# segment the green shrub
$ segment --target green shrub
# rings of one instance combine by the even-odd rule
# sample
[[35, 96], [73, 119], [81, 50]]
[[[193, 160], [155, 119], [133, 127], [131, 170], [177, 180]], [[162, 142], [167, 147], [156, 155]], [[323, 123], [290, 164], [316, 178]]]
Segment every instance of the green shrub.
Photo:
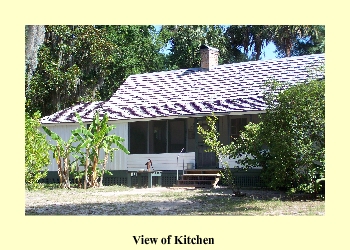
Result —
[[40, 112], [36, 112], [32, 117], [26, 114], [25, 121], [25, 184], [28, 189], [36, 189], [41, 187], [40, 183], [38, 183], [40, 179], [46, 177], [47, 173], [47, 168], [45, 168], [49, 163], [49, 145], [45, 137], [38, 129], [40, 125]]
[[[269, 94], [265, 96], [268, 106], [265, 114], [261, 117], [261, 121], [258, 125], [249, 124], [238, 139], [232, 144], [231, 153], [232, 158], [245, 154], [249, 154], [251, 158], [244, 158], [239, 162], [246, 166], [262, 166], [262, 177], [265, 183], [269, 188], [276, 189], [290, 190], [292, 192], [317, 193], [321, 187], [315, 180], [325, 177], [325, 80], [319, 81], [314, 80], [309, 82], [290, 87], [276, 95]], [[272, 93], [278, 89], [284, 89], [287, 87], [277, 83], [273, 83], [269, 86]]]

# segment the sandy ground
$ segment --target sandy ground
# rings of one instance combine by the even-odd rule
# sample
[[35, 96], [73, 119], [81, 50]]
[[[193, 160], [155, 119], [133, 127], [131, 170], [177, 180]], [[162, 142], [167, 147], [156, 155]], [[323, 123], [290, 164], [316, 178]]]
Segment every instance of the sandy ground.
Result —
[[[206, 189], [195, 189], [173, 188], [160, 187], [123, 190], [114, 190], [108, 187], [84, 190], [79, 189], [63, 190], [26, 191], [25, 198], [25, 214], [28, 215], [208, 215], [212, 214], [219, 215], [259, 215], [261, 209], [253, 205], [252, 201], [263, 200], [280, 200], [284, 198], [284, 193], [259, 190], [243, 190], [246, 194], [244, 198], [232, 197], [232, 191], [226, 188]], [[296, 207], [296, 213], [288, 211], [288, 214], [298, 214], [303, 215], [303, 210], [308, 211], [308, 206], [321, 205], [318, 203], [313, 204], [304, 202], [300, 205], [305, 208]], [[266, 215], [284, 214], [271, 208], [271, 211], [267, 211]], [[227, 200], [231, 205], [227, 208]], [[247, 204], [242, 205], [243, 199]], [[288, 206], [295, 206], [296, 203], [293, 204]]]

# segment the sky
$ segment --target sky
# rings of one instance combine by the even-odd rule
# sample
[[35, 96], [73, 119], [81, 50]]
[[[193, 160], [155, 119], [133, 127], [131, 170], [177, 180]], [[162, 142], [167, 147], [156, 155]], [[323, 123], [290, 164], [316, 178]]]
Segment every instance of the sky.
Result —
[[[272, 59], [277, 58], [277, 55], [273, 52], [277, 49], [276, 48], [274, 44], [270, 42], [262, 51], [261, 60], [268, 60]], [[160, 31], [161, 27], [161, 25], [154, 25], [157, 31]], [[167, 48], [163, 49], [163, 52], [166, 53], [169, 47], [169, 45]]]
[[267, 60], [277, 58], [277, 55], [273, 52], [277, 49], [276, 48], [274, 44], [270, 42], [263, 50], [262, 57], [261, 55], [262, 59], [260, 60]]

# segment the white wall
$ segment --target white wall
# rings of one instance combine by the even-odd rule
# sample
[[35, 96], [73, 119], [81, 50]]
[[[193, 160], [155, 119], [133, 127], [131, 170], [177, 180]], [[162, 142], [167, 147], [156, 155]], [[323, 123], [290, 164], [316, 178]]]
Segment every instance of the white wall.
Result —
[[[107, 164], [107, 169], [110, 170], [126, 170], [127, 168], [127, 154], [120, 150], [114, 152], [114, 155], [112, 163], [109, 158], [109, 160]], [[117, 127], [113, 130], [112, 130], [110, 134], [114, 134], [124, 138], [125, 141], [123, 143], [124, 147], [128, 148], [128, 125], [127, 121], [122, 123], [113, 124]], [[100, 156], [103, 157], [103, 155]]]
[[177, 165], [181, 171], [183, 167], [183, 161], [186, 168], [188, 163], [195, 164], [195, 152], [189, 152], [187, 153], [183, 153], [179, 155], [178, 166], [177, 163], [177, 159], [178, 153], [173, 153], [151, 154], [131, 154], [127, 156], [127, 170], [132, 171], [136, 171], [142, 169], [147, 169], [145, 164], [150, 158], [152, 161], [152, 165], [155, 170], [177, 170]]

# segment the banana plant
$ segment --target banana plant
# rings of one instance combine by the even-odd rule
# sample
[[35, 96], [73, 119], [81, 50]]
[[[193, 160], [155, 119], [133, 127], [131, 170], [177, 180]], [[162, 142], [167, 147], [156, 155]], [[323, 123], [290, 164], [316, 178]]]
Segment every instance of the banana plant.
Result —
[[76, 140], [75, 136], [71, 135], [71, 136], [67, 142], [65, 141], [58, 135], [49, 129], [47, 127], [43, 126], [43, 130], [55, 141], [56, 141], [56, 145], [50, 145], [50, 150], [54, 151], [53, 152], [53, 156], [55, 159], [58, 166], [58, 174], [60, 181], [60, 187], [62, 188], [66, 188], [70, 189], [70, 182], [69, 178], [70, 170], [70, 154], [77, 149], [73, 146], [73, 144]]
[[[125, 153], [129, 155], [129, 151], [123, 146], [122, 142], [124, 142], [124, 140], [123, 138], [116, 135], [107, 135], [104, 140], [102, 144], [102, 150], [103, 148], [105, 154], [103, 163], [102, 172], [99, 184], [101, 187], [103, 184], [103, 176], [106, 170], [106, 166], [108, 161], [109, 156], [111, 161], [113, 160], [114, 152], [114, 151], [121, 150]], [[108, 128], [112, 130], [116, 127], [112, 125]], [[116, 146], [114, 147], [113, 148], [113, 143]]]
[[[108, 125], [108, 116], [106, 113], [101, 120], [98, 111], [94, 115], [92, 123], [87, 129], [78, 113], [75, 114], [80, 125], [80, 127], [71, 132], [77, 139], [80, 143], [77, 147], [81, 150], [85, 149], [84, 161], [85, 163], [85, 174], [84, 187], [85, 189], [89, 186], [93, 187], [102, 186], [103, 175], [106, 170], [106, 164], [110, 155], [112, 161], [113, 154], [112, 153], [117, 150], [121, 149], [124, 153], [129, 154], [129, 151], [121, 143], [125, 140], [119, 136], [113, 135], [107, 135], [116, 127], [112, 125]], [[102, 149], [105, 154], [103, 162], [103, 169], [99, 175], [98, 166], [100, 162], [100, 153]], [[98, 182], [98, 177], [101, 176], [100, 182]], [[91, 171], [91, 174], [88, 173]]]

